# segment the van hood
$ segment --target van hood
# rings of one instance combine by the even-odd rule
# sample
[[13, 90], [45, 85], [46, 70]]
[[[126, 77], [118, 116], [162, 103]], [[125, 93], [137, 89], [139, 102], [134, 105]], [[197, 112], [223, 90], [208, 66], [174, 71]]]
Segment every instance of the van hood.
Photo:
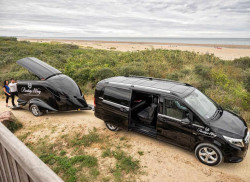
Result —
[[34, 74], [41, 79], [46, 79], [52, 76], [57, 74], [61, 74], [61, 72], [53, 67], [42, 61], [36, 58], [32, 57], [26, 57], [28, 58], [24, 58], [17, 61], [18, 62], [16, 63], [25, 68]]
[[241, 139], [244, 138], [245, 134], [246, 134], [247, 126], [244, 120], [234, 113], [226, 110], [223, 110], [222, 116], [218, 119], [214, 121], [210, 121], [210, 125], [215, 132], [228, 137]]

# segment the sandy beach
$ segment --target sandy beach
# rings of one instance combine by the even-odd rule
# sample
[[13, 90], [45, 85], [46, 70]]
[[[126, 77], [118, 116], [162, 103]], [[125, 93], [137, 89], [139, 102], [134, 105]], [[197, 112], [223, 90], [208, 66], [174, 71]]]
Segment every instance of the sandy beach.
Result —
[[44, 43], [61, 43], [72, 44], [77, 45], [84, 48], [88, 48], [101, 49], [119, 51], [138, 51], [148, 49], [157, 49], [176, 50], [196, 52], [200, 54], [213, 54], [218, 57], [224, 60], [232, 60], [236, 58], [245, 57], [247, 56], [250, 57], [250, 45], [223, 45], [215, 44], [217, 45], [211, 44], [195, 44], [173, 43], [164, 43], [142, 42], [128, 42], [106, 41], [75, 40], [53, 39], [44, 39], [22, 38], [18, 38], [19, 41], [26, 41]]

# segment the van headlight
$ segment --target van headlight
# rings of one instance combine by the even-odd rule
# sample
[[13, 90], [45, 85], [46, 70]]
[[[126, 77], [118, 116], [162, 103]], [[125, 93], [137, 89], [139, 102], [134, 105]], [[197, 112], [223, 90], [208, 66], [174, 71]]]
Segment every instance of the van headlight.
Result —
[[223, 136], [225, 140], [232, 144], [233, 145], [240, 147], [244, 147], [244, 143], [242, 139], [237, 139], [225, 136]]

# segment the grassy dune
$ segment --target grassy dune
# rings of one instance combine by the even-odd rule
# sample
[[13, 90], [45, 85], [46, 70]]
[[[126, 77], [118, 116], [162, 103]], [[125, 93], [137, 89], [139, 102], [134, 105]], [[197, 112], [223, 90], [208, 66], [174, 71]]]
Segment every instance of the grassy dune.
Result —
[[74, 79], [81, 88], [84, 94], [93, 94], [95, 85], [100, 80], [109, 77], [119, 75], [139, 75], [177, 80], [191, 84], [204, 92], [223, 107], [233, 111], [241, 115], [245, 120], [250, 121], [250, 106], [249, 102], [250, 94], [250, 58], [248, 57], [237, 59], [230, 61], [222, 60], [212, 55], [208, 54], [202, 55], [192, 52], [173, 50], [161, 50], [161, 49], [132, 52], [123, 52], [108, 50], [100, 50], [89, 48], [79, 48], [78, 46], [69, 44], [43, 43], [32, 43], [24, 41], [17, 41], [16, 38], [0, 38], [0, 81], [13, 77], [16, 79], [34, 79], [36, 78], [15, 63], [19, 59], [29, 56], [36, 57], [44, 61], [57, 68]]
[[[112, 181], [118, 182], [123, 181], [135, 181], [137, 175], [142, 173], [140, 162], [136, 159], [128, 154], [127, 150], [130, 146], [126, 144], [127, 142], [125, 137], [121, 137], [118, 141], [111, 140], [109, 135], [104, 135], [102, 131], [98, 131], [95, 127], [87, 134], [77, 133], [72, 136], [68, 134], [60, 135], [60, 137], [55, 137], [56, 141], [51, 142], [48, 135], [40, 138], [38, 142], [34, 143], [29, 142], [27, 139], [32, 134], [29, 132], [18, 136], [32, 151], [66, 182], [86, 181], [101, 181], [105, 182]], [[113, 161], [114, 165], [111, 165], [112, 162], [103, 169], [103, 163], [108, 160]], [[90, 152], [91, 148], [96, 150], [96, 146], [99, 151]], [[97, 156], [100, 150], [102, 156]]]

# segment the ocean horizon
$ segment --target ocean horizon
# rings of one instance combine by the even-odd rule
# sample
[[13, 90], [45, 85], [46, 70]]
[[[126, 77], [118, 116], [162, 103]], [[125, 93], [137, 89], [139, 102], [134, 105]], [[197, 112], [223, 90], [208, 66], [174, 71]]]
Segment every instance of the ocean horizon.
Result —
[[28, 38], [47, 39], [56, 39], [75, 40], [80, 40], [99, 41], [108, 41], [127, 42], [147, 42], [166, 43], [176, 43], [195, 44], [214, 44], [233, 45], [250, 45], [250, 38], [180, 38], [160, 37], [21, 37], [20, 35], [20, 38]]

